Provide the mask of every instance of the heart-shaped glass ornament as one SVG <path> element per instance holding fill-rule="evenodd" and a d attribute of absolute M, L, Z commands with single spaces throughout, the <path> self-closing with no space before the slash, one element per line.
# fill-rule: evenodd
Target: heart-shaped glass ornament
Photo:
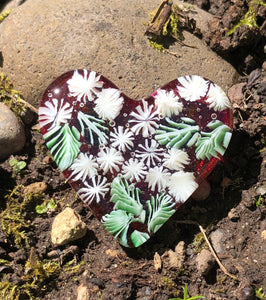
<path fill-rule="evenodd" d="M 212 170 L 225 151 L 230 141 L 233 123 L 229 100 L 221 88 L 211 81 L 196 75 L 181 77 L 172 81 L 154 92 L 150 97 L 139 101 L 133 100 L 126 96 L 111 82 L 101 75 L 84 69 L 67 72 L 55 80 L 45 91 L 39 109 L 39 119 L 41 131 L 55 161 L 72 187 L 108 231 L 117 238 L 122 245 L 128 247 L 138 247 L 150 238 L 175 212 L 191 195 Z"/>

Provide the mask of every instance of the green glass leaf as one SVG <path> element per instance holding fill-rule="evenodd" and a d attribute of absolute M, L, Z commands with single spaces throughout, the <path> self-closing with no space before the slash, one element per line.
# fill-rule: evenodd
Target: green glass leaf
<path fill-rule="evenodd" d="M 174 204 L 170 195 L 163 194 L 159 195 L 157 194 L 155 198 L 152 195 L 151 200 L 146 201 L 148 208 L 149 213 L 148 222 L 148 230 L 151 232 L 155 232 L 175 213 L 175 209 L 173 208 L 175 204 L 175 202 Z"/>
<path fill-rule="evenodd" d="M 119 237 L 119 241 L 122 245 L 127 246 L 128 246 L 127 239 L 127 232 L 130 224 L 133 220 L 133 218 L 132 214 L 128 214 L 124 211 L 120 210 L 115 210 L 108 214 L 104 215 L 102 218 L 102 222 L 104 227 L 113 235 L 117 238 Z"/>
<path fill-rule="evenodd" d="M 140 190 L 132 185 L 128 184 L 127 180 L 122 180 L 122 178 L 118 177 L 116 177 L 113 181 L 111 185 L 111 201 L 115 204 L 114 209 L 119 209 L 127 212 L 130 213 L 136 217 L 138 217 L 139 221 L 140 222 L 144 223 L 145 219 L 145 211 L 143 208 L 143 206 L 140 201 L 139 196 Z"/>
<path fill-rule="evenodd" d="M 165 145 L 168 148 L 180 148 L 187 144 L 190 148 L 195 143 L 198 137 L 199 126 L 195 125 L 195 121 L 189 118 L 181 118 L 182 122 L 178 123 L 173 121 L 166 117 L 166 120 L 170 126 L 160 125 L 159 129 L 156 132 L 155 138 L 161 145 Z"/>
<path fill-rule="evenodd" d="M 79 131 L 74 127 L 70 128 L 67 122 L 63 127 L 59 126 L 54 127 L 51 131 L 49 131 L 44 135 L 44 139 L 47 141 L 47 145 L 51 152 L 59 168 L 63 171 L 69 167 L 76 157 L 79 152 L 79 148 L 81 144 L 79 141 L 80 135 Z"/>
<path fill-rule="evenodd" d="M 134 230 L 131 235 L 131 239 L 135 247 L 138 247 L 139 246 L 148 240 L 150 237 L 148 233 L 137 231 L 139 230 Z"/>
<path fill-rule="evenodd" d="M 207 128 L 214 129 L 210 132 L 201 132 L 201 136 L 198 140 L 196 144 L 196 155 L 197 159 L 201 159 L 203 160 L 206 158 L 210 159 L 212 157 L 217 157 L 218 159 L 218 154 L 223 155 L 228 145 L 232 135 L 228 126 L 223 124 L 220 120 L 216 120 L 207 124 Z"/>
<path fill-rule="evenodd" d="M 84 137 L 85 131 L 88 131 L 90 139 L 90 142 L 93 146 L 95 143 L 93 134 L 97 134 L 96 135 L 100 144 L 105 144 L 107 141 L 108 137 L 106 133 L 103 131 L 108 131 L 107 127 L 103 125 L 105 121 L 95 117 L 91 115 L 86 114 L 80 111 L 77 118 L 80 124 L 81 128 L 81 133 Z"/>

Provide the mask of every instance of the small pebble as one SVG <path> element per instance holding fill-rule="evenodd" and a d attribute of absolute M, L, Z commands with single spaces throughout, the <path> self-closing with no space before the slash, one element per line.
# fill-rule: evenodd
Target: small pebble
<path fill-rule="evenodd" d="M 24 129 L 22 125 L 18 120 L 14 113 L 4 104 L 0 102 L 0 160 L 7 159 L 10 155 L 20 151 L 24 147 L 26 139 Z"/>
<path fill-rule="evenodd" d="M 108 249 L 105 251 L 108 256 L 114 258 L 114 257 L 118 257 L 120 253 L 120 251 L 118 250 Z"/>
<path fill-rule="evenodd" d="M 217 254 L 223 253 L 224 251 L 224 232 L 220 229 L 218 229 L 214 231 L 210 234 L 210 239 L 213 247 Z"/>
<path fill-rule="evenodd" d="M 59 245 L 64 245 L 72 241 L 78 240 L 79 239 L 85 236 L 87 231 L 86 224 L 82 221 L 80 216 L 72 209 L 70 208 L 66 208 L 66 209 L 57 215 L 54 220 L 52 226 L 51 235 L 51 239 L 54 244 Z"/>
<path fill-rule="evenodd" d="M 47 184 L 44 182 L 35 182 L 27 186 L 25 186 L 23 191 L 24 195 L 29 194 L 41 194 L 45 192 L 47 188 Z"/>
<path fill-rule="evenodd" d="M 228 93 L 228 97 L 233 105 L 236 104 L 239 108 L 239 106 L 243 106 L 243 98 L 244 100 L 243 87 L 244 87 L 246 83 L 238 83 L 229 88 Z"/>
<path fill-rule="evenodd" d="M 155 251 L 154 258 L 154 266 L 156 271 L 160 272 L 162 268 L 162 263 L 160 255 L 156 252 Z"/>
<path fill-rule="evenodd" d="M 175 251 L 170 250 L 169 249 L 168 254 L 170 265 L 173 268 L 180 269 L 184 266 L 183 265 L 185 258 L 185 242 L 183 241 L 181 241 L 176 245 L 175 250 Z"/>
<path fill-rule="evenodd" d="M 222 180 L 222 182 L 220 184 L 221 187 L 224 188 L 228 188 L 233 182 L 230 178 L 226 177 L 225 176 Z"/>
<path fill-rule="evenodd" d="M 264 242 L 266 242 L 266 230 L 263 230 L 261 233 L 261 237 Z"/>
<path fill-rule="evenodd" d="M 195 200 L 197 201 L 201 201 L 206 200 L 209 196 L 211 191 L 211 187 L 209 182 L 205 180 L 204 180 L 197 189 L 192 195 L 191 197 Z"/>
<path fill-rule="evenodd" d="M 239 217 L 239 212 L 237 208 L 233 208 L 229 211 L 228 216 L 228 218 L 232 221 L 236 221 L 238 220 L 240 216 Z"/>
<path fill-rule="evenodd" d="M 239 293 L 238 299 L 241 300 L 254 300 L 254 290 L 251 285 L 246 285 L 242 288 L 240 288 Z"/>
<path fill-rule="evenodd" d="M 266 190 L 265 186 L 262 185 L 260 186 L 256 189 L 256 193 L 259 195 L 264 196 L 266 194 Z"/>
<path fill-rule="evenodd" d="M 201 275 L 205 276 L 208 274 L 215 264 L 215 259 L 211 253 L 211 252 L 205 249 L 203 249 L 198 255 L 196 258 L 196 263 L 198 271 Z"/>
<path fill-rule="evenodd" d="M 77 288 L 77 300 L 89 300 L 90 298 L 90 294 L 88 289 L 86 285 L 82 284 Z"/>

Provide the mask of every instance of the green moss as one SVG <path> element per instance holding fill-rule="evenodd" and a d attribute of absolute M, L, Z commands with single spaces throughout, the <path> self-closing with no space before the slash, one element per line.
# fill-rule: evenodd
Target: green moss
<path fill-rule="evenodd" d="M 35 299 L 32 292 L 33 287 L 32 285 L 27 283 L 20 285 L 13 284 L 13 283 L 4 278 L 0 283 L 0 295 L 1 299 L 6 300 L 18 300 L 26 297 L 31 300 L 31 299 Z"/>
<path fill-rule="evenodd" d="M 168 290 L 172 290 L 173 288 L 173 284 L 172 279 L 168 278 L 169 277 L 164 277 L 163 280 L 164 285 L 166 286 Z"/>
<path fill-rule="evenodd" d="M 4 259 L 0 259 L 0 265 L 10 265 L 10 261 Z"/>
<path fill-rule="evenodd" d="M 199 233 L 195 235 L 194 239 L 192 245 L 193 243 L 194 250 L 196 253 L 200 253 L 202 249 L 205 242 L 205 239 L 202 233 L 200 231 Z"/>
<path fill-rule="evenodd" d="M 26 106 L 24 102 L 25 102 L 22 98 L 21 93 L 13 88 L 13 85 L 11 81 L 7 76 L 2 73 L 0 73 L 0 102 L 2 102 L 5 104 L 19 117 L 23 111 L 25 111 L 27 107 Z"/>
<path fill-rule="evenodd" d="M 262 300 L 266 300 L 266 294 L 264 293 L 262 288 L 258 288 L 260 289 L 255 289 L 255 294 L 257 298 Z"/>
<path fill-rule="evenodd" d="M 266 3 L 264 1 L 258 0 L 252 0 L 249 4 L 249 8 L 243 19 L 241 19 L 230 31 L 229 29 L 228 35 L 232 35 L 235 31 L 238 28 L 242 26 L 247 26 L 251 29 L 254 29 L 259 27 L 257 23 L 257 16 L 255 7 L 258 6 L 262 6 L 266 7 Z"/>
<path fill-rule="evenodd" d="M 152 35 L 148 34 L 148 40 L 151 47 L 158 50 L 160 52 L 165 52 L 178 56 L 176 53 L 171 52 L 168 50 L 169 42 L 171 42 L 171 38 L 173 40 L 181 41 L 184 39 L 183 36 L 180 24 L 180 19 L 178 13 L 181 9 L 176 5 L 172 5 L 171 11 L 167 19 L 163 25 L 162 30 L 160 35 Z M 152 18 L 153 19 L 156 14 L 157 13 L 152 13 L 150 14 Z"/>
<path fill-rule="evenodd" d="M 46 260 L 40 261 L 36 255 L 33 247 L 30 252 L 30 255 L 24 267 L 24 273 L 25 275 L 21 277 L 21 281 L 19 284 L 15 284 L 8 280 L 5 275 L 0 282 L 0 299 L 16 300 L 19 299 L 41 299 L 40 296 L 45 289 L 44 286 L 47 288 L 49 285 L 49 283 L 54 284 L 54 280 L 47 281 L 53 277 L 55 278 L 59 275 L 60 267 L 58 263 L 51 261 Z"/>
<path fill-rule="evenodd" d="M 171 11 L 169 18 L 169 20 L 168 25 L 167 23 L 165 27 L 166 27 L 164 33 L 163 31 L 163 35 L 167 35 L 171 37 L 173 37 L 178 40 L 183 40 L 183 35 L 181 30 L 179 27 L 179 16 L 173 11 Z M 174 5 L 174 7 L 177 7 L 177 5 Z"/>
<path fill-rule="evenodd" d="M 76 265 L 76 260 L 74 259 L 66 263 L 63 267 L 63 271 L 69 274 L 75 274 L 79 272 L 81 268 L 85 263 L 85 261 L 82 261 L 77 264 Z"/>
<path fill-rule="evenodd" d="M 26 218 L 26 214 L 31 210 L 31 206 L 33 202 L 39 201 L 39 197 L 42 197 L 42 195 L 29 195 L 23 196 L 23 186 L 18 184 L 6 197 L 6 209 L 1 212 L 0 216 L 2 229 L 5 235 L 14 242 L 15 245 L 24 249 L 29 248 L 29 244 L 28 239 L 26 232 L 31 226 L 30 221 Z"/>
<path fill-rule="evenodd" d="M 166 50 L 166 48 L 161 44 L 157 42 L 150 39 L 148 41 L 151 47 L 158 50 L 160 52 L 165 52 Z"/>
<path fill-rule="evenodd" d="M 8 10 L 10 11 L 6 11 L 0 14 L 0 23 L 2 23 L 5 18 L 10 14 L 12 10 Z"/>

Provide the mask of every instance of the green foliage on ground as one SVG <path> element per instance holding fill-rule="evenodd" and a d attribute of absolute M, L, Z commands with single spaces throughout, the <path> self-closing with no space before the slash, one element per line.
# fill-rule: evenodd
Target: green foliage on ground
<path fill-rule="evenodd" d="M 18 117 L 26 110 L 25 102 L 22 98 L 22 97 L 21 93 L 13 88 L 13 84 L 9 78 L 5 75 L 2 73 L 0 73 L 0 102 L 2 102 L 8 106 Z"/>
<path fill-rule="evenodd" d="M 257 18 L 256 7 L 258 6 L 262 6 L 266 7 L 266 5 L 265 1 L 261 0 L 251 0 L 249 4 L 249 8 L 244 17 L 244 18 L 239 21 L 233 28 L 229 30 L 228 35 L 232 35 L 235 31 L 238 28 L 242 26 L 247 26 L 251 29 L 259 28 L 258 24 L 257 23 Z"/>
<path fill-rule="evenodd" d="M 6 209 L 0 213 L 1 225 L 3 231 L 5 235 L 13 241 L 15 245 L 20 247 L 24 249 L 29 247 L 28 237 L 27 236 L 25 230 L 30 228 L 30 224 L 25 217 L 24 213 L 29 203 L 29 199 L 25 197 L 22 197 L 22 192 L 23 186 L 18 184 L 6 197 Z"/>
<path fill-rule="evenodd" d="M 184 288 L 183 286 L 183 298 L 172 298 L 168 300 L 194 300 L 201 299 L 205 299 L 205 297 L 199 295 L 190 297 L 188 299 L 188 288 L 186 283 Z"/>

